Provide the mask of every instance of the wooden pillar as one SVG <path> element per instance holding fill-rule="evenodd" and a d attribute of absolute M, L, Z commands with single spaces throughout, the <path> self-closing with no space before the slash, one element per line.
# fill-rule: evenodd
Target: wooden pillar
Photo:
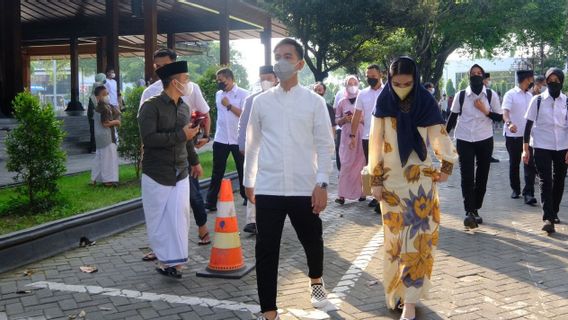
<path fill-rule="evenodd" d="M 31 59 L 30 55 L 25 52 L 23 52 L 22 57 L 22 66 L 23 86 L 24 88 L 31 91 Z"/>
<path fill-rule="evenodd" d="M 229 65 L 230 61 L 229 33 L 229 23 L 228 4 L 228 0 L 223 0 L 222 7 L 220 14 L 220 61 L 221 65 L 225 65 L 225 66 Z"/>
<path fill-rule="evenodd" d="M 107 64 L 106 47 L 106 37 L 99 37 L 101 38 L 97 38 L 96 45 L 96 57 L 97 63 L 96 72 L 99 73 L 105 73 Z"/>
<path fill-rule="evenodd" d="M 261 42 L 264 46 L 264 55 L 265 65 L 271 65 L 272 57 L 271 43 L 272 31 L 272 21 L 270 16 L 267 16 L 265 24 L 264 29 L 261 33 Z"/>
<path fill-rule="evenodd" d="M 176 48 L 176 42 L 175 37 L 176 37 L 175 33 L 167 33 L 167 48 L 170 49 L 175 50 Z"/>
<path fill-rule="evenodd" d="M 84 109 L 79 99 L 79 64 L 78 45 L 78 41 L 77 37 L 72 37 L 70 40 L 70 58 L 71 92 L 71 98 L 69 102 L 65 111 L 83 111 Z"/>
<path fill-rule="evenodd" d="M 119 44 L 118 40 L 119 22 L 119 1 L 115 0 L 106 0 L 106 22 L 105 24 L 107 28 L 106 39 L 107 67 L 112 67 L 114 70 L 116 75 L 117 87 L 118 92 L 120 92 L 120 85 L 119 54 Z"/>
<path fill-rule="evenodd" d="M 14 0 L 12 1 L 0 1 L 0 37 L 1 41 L 0 46 L 2 52 L 0 70 L 0 110 L 3 115 L 10 116 L 13 110 L 11 103 L 17 94 L 23 91 L 22 60 L 21 46 L 22 42 L 21 31 L 21 0 Z"/>
<path fill-rule="evenodd" d="M 156 0 L 144 0 L 143 4 L 144 10 L 144 48 L 145 78 L 146 83 L 155 79 L 154 74 L 153 59 L 153 55 L 156 49 L 157 45 L 157 9 Z"/>

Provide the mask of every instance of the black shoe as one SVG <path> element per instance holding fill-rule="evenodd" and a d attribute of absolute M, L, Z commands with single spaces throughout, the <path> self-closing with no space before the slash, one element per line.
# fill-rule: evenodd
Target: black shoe
<path fill-rule="evenodd" d="M 546 220 L 543 225 L 542 230 L 548 232 L 546 233 L 550 234 L 555 232 L 555 228 L 554 223 L 548 220 Z"/>
<path fill-rule="evenodd" d="M 249 233 L 253 234 L 257 234 L 256 224 L 254 223 L 247 223 L 243 229 L 243 231 Z"/>
<path fill-rule="evenodd" d="M 524 200 L 525 204 L 530 205 L 535 205 L 537 203 L 537 199 L 533 196 L 529 195 L 525 195 L 524 198 Z"/>
<path fill-rule="evenodd" d="M 553 219 L 553 223 L 556 224 L 560 224 L 561 222 L 558 217 L 556 217 Z"/>
<path fill-rule="evenodd" d="M 155 270 L 159 273 L 165 276 L 171 277 L 176 279 L 180 279 L 182 278 L 182 274 L 181 271 L 180 271 L 174 267 L 168 267 L 164 269 L 159 267 Z"/>
<path fill-rule="evenodd" d="M 210 211 L 213 212 L 213 211 L 217 211 L 217 207 L 214 205 L 209 204 L 205 204 L 205 208 Z"/>
<path fill-rule="evenodd" d="M 243 206 L 247 206 L 248 200 L 245 198 L 243 201 Z"/>
<path fill-rule="evenodd" d="M 368 206 L 371 207 L 376 207 L 378 205 L 378 201 L 376 199 L 372 199 L 369 203 Z"/>
<path fill-rule="evenodd" d="M 500 160 L 493 157 L 492 156 L 490 162 L 493 163 L 499 163 L 500 161 Z"/>
<path fill-rule="evenodd" d="M 336 198 L 338 199 L 335 199 L 335 203 L 337 203 L 341 205 L 343 205 L 345 203 L 345 199 L 340 198 Z"/>
<path fill-rule="evenodd" d="M 377 214 L 381 214 L 381 212 L 382 214 L 381 209 L 379 205 L 376 205 L 374 210 Z"/>
<path fill-rule="evenodd" d="M 466 217 L 464 220 L 464 226 L 470 229 L 473 229 L 478 227 L 478 223 L 476 221 L 475 214 L 472 212 L 468 212 L 467 214 L 466 212 Z"/>
<path fill-rule="evenodd" d="M 519 199 L 520 197 L 520 193 L 516 191 L 513 191 L 511 195 L 511 198 L 514 199 Z"/>
<path fill-rule="evenodd" d="M 475 220 L 478 225 L 483 223 L 483 221 L 482 217 L 480 217 L 477 210 L 476 210 L 472 213 L 474 214 Z"/>
<path fill-rule="evenodd" d="M 366 201 L 366 197 L 361 197 L 357 200 L 360 202 Z"/>

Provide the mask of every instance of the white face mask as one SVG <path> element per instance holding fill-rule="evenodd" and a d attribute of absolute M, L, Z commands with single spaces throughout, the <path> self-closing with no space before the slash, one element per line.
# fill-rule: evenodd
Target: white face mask
<path fill-rule="evenodd" d="M 274 85 L 274 83 L 272 81 L 264 80 L 260 82 L 260 85 L 262 89 L 262 91 L 265 91 L 273 87 Z"/>
<path fill-rule="evenodd" d="M 491 81 L 487 81 L 486 87 L 491 87 Z"/>
<path fill-rule="evenodd" d="M 545 86 L 541 86 L 539 91 L 539 95 L 540 94 L 544 93 L 547 89 L 547 87 Z"/>
<path fill-rule="evenodd" d="M 299 61 L 295 64 L 292 63 L 283 58 L 279 59 L 274 66 L 274 71 L 276 74 L 277 78 L 281 80 L 281 81 L 285 81 L 289 80 L 292 76 L 298 72 L 299 71 L 295 69 L 296 65 L 301 61 Z"/>
<path fill-rule="evenodd" d="M 436 94 L 435 93 L 435 88 L 431 88 L 430 90 L 429 88 L 429 91 L 431 94 L 432 95 Z"/>
<path fill-rule="evenodd" d="M 190 82 L 183 84 L 177 80 L 174 81 L 176 81 L 175 86 L 178 91 L 183 95 L 181 96 L 190 96 L 192 93 L 193 87 Z"/>
<path fill-rule="evenodd" d="M 113 71 L 112 73 L 109 74 L 109 77 L 112 79 L 114 79 L 116 75 Z"/>
<path fill-rule="evenodd" d="M 358 86 L 348 86 L 347 88 L 347 92 L 350 94 L 356 94 L 358 90 Z"/>
<path fill-rule="evenodd" d="M 104 96 L 102 100 L 102 102 L 107 103 L 105 104 L 110 104 L 110 98 L 107 94 L 107 96 Z"/>

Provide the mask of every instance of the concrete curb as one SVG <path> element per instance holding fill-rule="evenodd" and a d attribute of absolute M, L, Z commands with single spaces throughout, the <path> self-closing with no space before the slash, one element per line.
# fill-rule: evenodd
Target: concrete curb
<path fill-rule="evenodd" d="M 0 237 L 0 273 L 52 256 L 78 246 L 81 237 L 86 237 L 92 241 L 124 231 L 144 223 L 144 217 L 141 198 L 137 198 L 119 203 L 108 207 L 91 211 L 55 221 L 50 222 L 31 228 L 11 233 Z M 238 191 L 238 178 L 237 173 L 231 173 L 224 176 L 232 180 L 234 191 Z M 200 190 L 203 195 L 210 184 L 210 179 L 200 181 Z"/>

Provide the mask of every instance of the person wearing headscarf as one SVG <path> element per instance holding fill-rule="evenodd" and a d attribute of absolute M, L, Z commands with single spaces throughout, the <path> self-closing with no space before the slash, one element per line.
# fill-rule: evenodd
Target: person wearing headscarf
<path fill-rule="evenodd" d="M 399 57 L 390 66 L 388 74 L 388 82 L 378 98 L 371 127 L 369 146 L 369 169 L 373 195 L 380 203 L 384 228 L 385 255 L 384 259 L 384 284 L 387 306 L 392 309 L 403 307 L 402 319 L 415 319 L 415 305 L 426 295 L 431 283 L 433 263 L 433 250 L 438 245 L 440 216 L 440 206 L 438 197 L 437 184 L 447 180 L 458 157 L 455 149 L 446 131 L 435 99 L 420 83 L 417 64 L 410 57 Z M 440 168 L 435 167 L 427 151 L 427 141 L 441 163 Z"/>
<path fill-rule="evenodd" d="M 346 94 L 339 102 L 335 110 L 336 122 L 342 129 L 341 142 L 339 146 L 339 156 L 342 160 L 342 165 L 339 172 L 338 197 L 335 202 L 340 204 L 344 204 L 346 198 L 352 200 L 357 199 L 361 201 L 366 200 L 362 190 L 362 179 L 361 172 L 366 163 L 362 142 L 363 124 L 363 119 L 357 124 L 358 130 L 352 130 L 351 120 L 355 111 L 355 104 L 359 91 L 359 82 L 356 76 L 350 75 L 345 78 L 346 88 Z M 355 138 L 355 142 L 350 149 L 351 137 Z"/>
<path fill-rule="evenodd" d="M 188 239 L 190 200 L 187 142 L 195 137 L 200 128 L 191 126 L 189 108 L 182 100 L 182 96 L 189 95 L 190 88 L 187 61 L 176 61 L 156 69 L 156 73 L 161 79 L 164 89 L 160 95 L 154 96 L 145 101 L 139 111 L 138 120 L 140 134 L 143 146 L 142 175 L 141 183 L 142 199 L 149 243 L 161 265 L 156 270 L 163 275 L 175 278 L 182 278 L 181 269 L 188 259 Z"/>
<path fill-rule="evenodd" d="M 87 112 L 88 122 L 89 120 L 90 136 L 90 143 L 89 152 L 93 154 L 96 150 L 95 134 L 95 130 L 94 115 L 95 109 L 98 103 L 97 99 L 95 95 L 95 88 L 100 86 L 104 86 L 106 77 L 105 73 L 98 73 L 95 77 L 95 81 L 93 84 L 91 91 L 91 95 L 89 96 L 89 100 Z"/>
<path fill-rule="evenodd" d="M 93 117 L 94 121 L 94 131 L 96 146 L 96 151 L 91 172 L 91 180 L 94 185 L 101 183 L 107 186 L 113 186 L 117 184 L 119 179 L 119 162 L 117 148 L 116 128 L 121 124 L 120 120 L 113 115 L 112 108 L 109 103 L 108 91 L 102 84 L 96 87 L 94 93 L 97 100 L 97 104 L 95 108 Z"/>
<path fill-rule="evenodd" d="M 560 223 L 558 215 L 563 194 L 568 161 L 568 110 L 567 97 L 561 92 L 564 80 L 564 72 L 557 68 L 550 68 L 545 74 L 547 90 L 532 98 L 525 116 L 526 122 L 524 133 L 523 153 L 522 157 L 525 164 L 529 163 L 531 157 L 530 146 L 534 151 L 534 161 L 538 175 L 540 179 L 541 200 L 544 224 L 542 230 L 549 234 L 555 232 L 555 224 Z"/>
<path fill-rule="evenodd" d="M 470 229 L 477 228 L 483 221 L 478 212 L 482 207 L 487 185 L 493 149 L 493 121 L 502 121 L 502 113 L 498 93 L 484 86 L 484 69 L 475 63 L 469 70 L 470 84 L 466 89 L 459 92 L 454 99 L 446 128 L 447 132 L 451 132 L 455 128 L 456 145 L 459 156 L 461 179 L 461 186 L 465 212 L 464 226 Z"/>

